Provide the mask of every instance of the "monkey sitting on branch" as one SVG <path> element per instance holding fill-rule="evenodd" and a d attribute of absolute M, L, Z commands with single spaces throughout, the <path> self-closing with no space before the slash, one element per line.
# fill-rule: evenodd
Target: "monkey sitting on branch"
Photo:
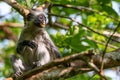
<path fill-rule="evenodd" d="M 15 77 L 19 77 L 24 72 L 34 68 L 38 66 L 41 66 L 48 63 L 49 62 L 55 60 L 56 58 L 60 58 L 61 56 L 58 50 L 58 49 L 53 42 L 44 28 L 46 27 L 46 15 L 42 9 L 46 9 L 44 7 L 40 7 L 40 8 L 33 9 L 28 13 L 25 26 L 22 31 L 20 37 L 18 41 L 17 46 L 16 52 L 20 55 L 21 58 L 20 58 L 15 55 L 11 56 L 11 62 L 15 73 L 14 74 Z"/>

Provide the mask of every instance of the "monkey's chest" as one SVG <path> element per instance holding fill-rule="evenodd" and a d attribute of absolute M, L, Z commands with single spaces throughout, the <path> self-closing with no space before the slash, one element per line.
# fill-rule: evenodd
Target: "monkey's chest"
<path fill-rule="evenodd" d="M 24 36 L 21 36 L 19 42 L 27 41 L 21 45 L 19 44 L 18 43 L 18 47 L 22 47 L 20 48 L 18 48 L 20 52 L 20 53 L 24 60 L 27 65 L 36 65 L 38 66 L 43 65 L 53 60 L 52 53 L 52 51 L 49 43 L 46 42 L 51 39 L 49 39 L 49 36 L 46 32 L 40 31 L 34 31 L 36 32 L 24 33 Z M 29 36 L 26 35 L 30 34 L 29 35 Z"/>
<path fill-rule="evenodd" d="M 45 44 L 41 42 L 42 43 L 36 44 L 38 45 L 34 48 L 29 47 L 31 46 L 24 46 L 23 51 L 22 49 L 21 56 L 22 56 L 24 60 L 27 65 L 35 65 L 40 66 L 45 64 L 51 61 L 52 59 L 51 55 L 49 54 L 51 54 L 49 50 L 47 48 Z"/>

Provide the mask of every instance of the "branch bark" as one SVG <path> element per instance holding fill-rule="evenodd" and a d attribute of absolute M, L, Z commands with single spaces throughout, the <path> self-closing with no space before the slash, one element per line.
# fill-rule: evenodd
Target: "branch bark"
<path fill-rule="evenodd" d="M 43 66 L 39 67 L 36 68 L 32 70 L 25 73 L 25 74 L 18 78 L 18 80 L 56 80 L 62 78 L 68 78 L 77 74 L 87 72 L 96 70 L 94 68 L 89 66 L 88 64 L 92 59 L 92 64 L 93 64 L 99 69 L 101 65 L 102 60 L 102 56 L 101 54 L 95 55 L 92 53 L 76 53 L 78 54 L 74 54 L 70 56 L 69 56 L 59 59 L 58 59 Z M 117 67 L 115 66 L 120 66 L 120 49 L 118 49 L 114 51 L 109 53 L 105 54 L 104 63 L 104 69 L 108 68 Z M 71 62 L 71 66 L 69 67 L 62 66 L 65 65 L 67 63 L 68 63 Z"/>
<path fill-rule="evenodd" d="M 55 28 L 59 28 L 67 30 L 69 29 L 69 27 L 63 24 L 56 22 L 54 23 L 52 23 L 51 26 Z"/>
<path fill-rule="evenodd" d="M 18 4 L 16 0 L 1 0 L 7 3 L 8 4 L 18 12 L 24 17 L 26 17 L 26 16 L 29 12 L 29 11 L 25 6 L 21 6 L 19 3 Z"/>
<path fill-rule="evenodd" d="M 20 23 L 15 23 L 9 22 L 11 23 L 7 22 L 3 22 L 5 23 L 0 23 L 0 27 L 17 27 L 21 28 L 25 25 L 24 24 Z"/>

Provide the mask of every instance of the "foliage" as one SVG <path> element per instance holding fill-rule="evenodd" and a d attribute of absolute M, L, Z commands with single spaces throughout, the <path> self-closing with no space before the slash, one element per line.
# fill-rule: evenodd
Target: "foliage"
<path fill-rule="evenodd" d="M 75 19 L 79 22 L 85 25 L 85 26 L 80 25 L 75 22 L 68 19 L 67 18 L 59 17 L 54 16 L 53 18 L 54 20 L 53 21 L 63 24 L 69 27 L 69 29 L 67 30 L 62 29 L 58 28 L 52 28 L 52 30 L 51 31 L 51 26 L 47 26 L 50 27 L 47 29 L 51 36 L 51 37 L 55 43 L 58 47 L 62 55 L 65 56 L 70 55 L 76 53 L 85 52 L 89 50 L 92 50 L 97 53 L 101 53 L 104 49 L 106 42 L 108 39 L 108 38 L 102 35 L 98 34 L 99 33 L 103 34 L 105 30 L 106 31 L 109 32 L 113 32 L 118 23 L 119 17 L 118 13 L 113 9 L 112 4 L 113 6 L 113 1 L 119 4 L 120 2 L 119 0 L 47 0 L 49 1 L 54 4 L 71 5 L 76 6 L 74 7 L 79 6 L 80 10 L 79 10 L 72 8 L 60 6 L 53 6 L 51 10 L 52 13 L 65 16 L 67 17 L 71 17 Z M 0 28 L 0 38 L 1 38 L 0 43 L 0 60 L 2 64 L 3 62 L 3 67 L 0 66 L 0 76 L 5 77 L 11 76 L 12 71 L 11 68 L 9 60 L 10 55 L 15 53 L 15 45 L 17 44 L 10 39 L 5 37 L 3 40 L 1 37 L 4 36 L 10 36 L 6 34 L 2 28 Z M 22 18 L 12 9 L 10 10 L 14 12 L 9 13 L 11 18 L 5 18 L 5 16 L 3 17 L 2 22 L 19 22 L 17 23 L 23 22 Z M 25 1 L 19 0 L 15 0 L 18 1 L 21 5 L 25 5 L 29 7 L 30 9 L 36 2 L 36 0 L 23 0 Z M 107 49 L 107 52 L 111 51 L 119 47 L 118 43 L 114 41 L 111 41 Z M 78 75 L 75 77 L 68 80 L 79 80 L 79 78 L 82 80 L 87 80 L 91 77 L 88 75 L 84 75 L 80 76 Z M 10 30 L 17 36 L 19 36 L 21 29 L 19 28 L 14 28 L 10 27 Z M 38 4 L 35 5 L 37 6 L 41 4 L 46 0 L 38 0 Z M 120 32 L 120 28 L 116 31 L 119 33 Z M 91 79 L 93 80 L 97 80 L 95 75 L 95 79 Z M 14 17 L 13 13 L 16 14 Z M 89 30 L 91 29 L 95 31 L 93 31 Z M 87 26 L 88 28 L 84 27 Z M 63 33 L 64 30 L 64 35 Z M 51 33 L 53 32 L 54 34 Z"/>

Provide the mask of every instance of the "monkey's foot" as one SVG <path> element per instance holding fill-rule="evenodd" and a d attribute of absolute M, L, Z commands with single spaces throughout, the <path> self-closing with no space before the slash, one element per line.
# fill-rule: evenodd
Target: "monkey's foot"
<path fill-rule="evenodd" d="M 14 73 L 14 77 L 16 78 L 20 77 L 23 73 L 22 71 L 16 71 L 18 72 Z"/>

